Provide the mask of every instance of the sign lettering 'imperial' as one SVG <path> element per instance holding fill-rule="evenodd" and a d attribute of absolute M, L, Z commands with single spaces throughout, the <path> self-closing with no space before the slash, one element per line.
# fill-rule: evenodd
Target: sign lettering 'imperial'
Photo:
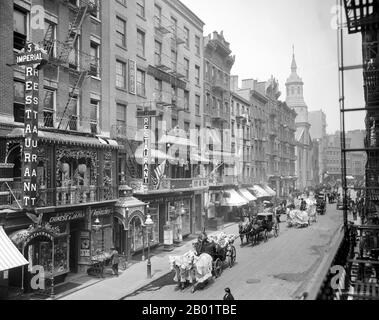
<path fill-rule="evenodd" d="M 37 68 L 39 63 L 42 62 L 43 50 L 33 43 L 29 43 L 26 47 L 17 57 L 17 64 L 21 65 L 25 65 L 25 104 L 24 127 L 24 137 L 22 167 L 23 191 L 23 200 L 22 198 L 23 207 L 30 210 L 36 206 L 37 190 L 37 168 L 38 164 L 37 159 L 38 137 L 38 116 L 39 94 L 39 72 Z"/>

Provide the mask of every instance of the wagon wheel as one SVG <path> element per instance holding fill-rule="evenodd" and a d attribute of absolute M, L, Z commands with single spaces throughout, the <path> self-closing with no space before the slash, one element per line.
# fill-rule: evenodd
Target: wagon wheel
<path fill-rule="evenodd" d="M 279 236 L 279 226 L 280 225 L 276 224 L 274 230 L 274 236 L 277 237 Z"/>
<path fill-rule="evenodd" d="M 230 254 L 228 258 L 228 264 L 230 268 L 233 266 L 236 260 L 236 250 L 234 246 L 232 245 L 230 250 L 231 250 Z"/>
<path fill-rule="evenodd" d="M 222 261 L 218 258 L 217 258 L 214 263 L 213 266 L 215 277 L 217 278 L 221 275 L 222 271 Z"/>
<path fill-rule="evenodd" d="M 268 229 L 265 229 L 264 234 L 264 241 L 267 242 L 268 240 L 268 232 L 269 234 Z"/>

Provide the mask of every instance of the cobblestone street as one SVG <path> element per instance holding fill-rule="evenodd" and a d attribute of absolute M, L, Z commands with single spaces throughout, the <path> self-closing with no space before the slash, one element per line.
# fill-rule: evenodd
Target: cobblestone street
<path fill-rule="evenodd" d="M 176 284 L 173 280 L 173 272 L 129 295 L 124 299 L 162 300 L 202 299 L 222 299 L 225 287 L 230 287 L 233 294 L 236 299 L 288 300 L 293 299 L 305 292 L 311 283 L 319 276 L 318 270 L 329 250 L 335 236 L 342 225 L 342 211 L 336 211 L 335 205 L 329 205 L 326 216 L 320 216 L 317 223 L 312 224 L 309 228 L 300 229 L 292 228 L 287 228 L 286 223 L 282 221 L 279 238 L 271 237 L 268 241 L 255 246 L 247 245 L 241 248 L 239 240 L 236 241 L 237 255 L 237 261 L 232 269 L 225 269 L 220 278 L 210 281 L 208 285 L 192 294 L 190 286 L 182 291 L 176 289 Z M 235 231 L 237 234 L 237 225 Z"/>

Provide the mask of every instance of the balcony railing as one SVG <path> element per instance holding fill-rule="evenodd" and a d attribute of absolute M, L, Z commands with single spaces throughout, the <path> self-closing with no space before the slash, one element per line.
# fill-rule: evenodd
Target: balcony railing
<path fill-rule="evenodd" d="M 159 190 L 162 191 L 166 191 L 182 189 L 188 189 L 188 190 L 196 188 L 204 188 L 208 187 L 209 183 L 208 178 L 167 178 L 162 180 L 158 188 L 155 184 L 144 185 L 142 179 L 129 179 L 128 184 L 136 193 L 148 193 L 151 191 L 155 191 Z"/>
<path fill-rule="evenodd" d="M 110 200 L 114 200 L 118 198 L 118 186 L 108 186 L 110 187 L 103 186 L 99 187 L 95 186 L 83 187 L 85 186 L 77 186 L 79 187 L 58 188 L 47 188 L 39 187 L 38 192 L 37 207 L 65 206 L 89 203 L 93 203 Z M 10 205 L 8 206 L 18 207 L 17 200 L 21 206 L 22 204 L 22 190 L 19 186 L 15 188 L 11 186 L 12 193 L 8 190 L 0 191 L 0 205 Z"/>
<path fill-rule="evenodd" d="M 209 186 L 220 186 L 225 185 L 238 184 L 238 177 L 234 176 L 223 176 L 221 177 L 215 177 L 209 181 Z"/>
<path fill-rule="evenodd" d="M 220 119 L 227 120 L 229 116 L 227 112 L 218 108 L 211 108 L 211 115 L 210 113 L 211 118 L 216 120 Z"/>
<path fill-rule="evenodd" d="M 211 78 L 210 81 L 212 88 L 218 90 L 228 90 L 227 85 L 223 79 L 217 78 Z"/>

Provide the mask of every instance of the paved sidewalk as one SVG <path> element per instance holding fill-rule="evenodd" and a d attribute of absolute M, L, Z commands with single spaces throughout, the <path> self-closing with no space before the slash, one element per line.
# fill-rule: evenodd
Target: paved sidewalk
<path fill-rule="evenodd" d="M 89 285 L 83 284 L 71 293 L 56 296 L 56 300 L 119 300 L 129 294 L 171 272 L 168 259 L 169 255 L 181 255 L 192 249 L 193 237 L 191 241 L 187 241 L 181 246 L 176 248 L 169 253 L 159 249 L 151 251 L 152 279 L 147 279 L 147 261 L 141 261 L 130 265 L 125 271 L 121 271 L 118 277 L 110 277 L 93 282 Z M 208 232 L 209 235 L 221 232 L 238 234 L 237 223 L 232 223 L 224 226 L 223 230 Z"/>

